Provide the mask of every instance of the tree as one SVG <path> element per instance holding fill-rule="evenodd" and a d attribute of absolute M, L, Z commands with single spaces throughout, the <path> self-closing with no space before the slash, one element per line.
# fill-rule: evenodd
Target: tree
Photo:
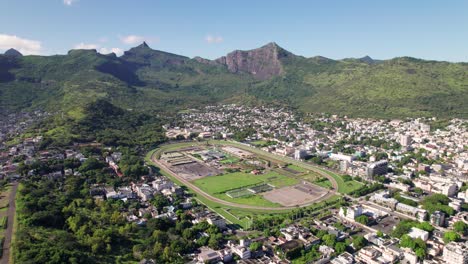
<path fill-rule="evenodd" d="M 182 233 L 182 237 L 187 240 L 189 240 L 189 241 L 194 239 L 195 238 L 197 233 L 196 232 L 194 229 L 188 228 L 189 229 L 185 229 Z"/>
<path fill-rule="evenodd" d="M 450 200 L 446 195 L 440 194 L 433 194 L 423 199 L 422 204 L 423 208 L 427 210 L 429 214 L 431 214 L 436 211 L 441 211 L 449 215 L 454 215 L 455 212 L 454 209 L 449 206 L 448 205 L 450 201 Z"/>
<path fill-rule="evenodd" d="M 357 250 L 359 250 L 367 245 L 367 241 L 363 236 L 359 235 L 353 238 L 353 247 Z"/>
<path fill-rule="evenodd" d="M 250 251 L 251 251 L 253 252 L 258 250 L 264 245 L 260 242 L 254 242 L 252 243 L 251 243 L 249 247 Z"/>
<path fill-rule="evenodd" d="M 378 230 L 376 234 L 379 238 L 380 238 L 384 237 L 384 233 L 382 231 Z"/>
<path fill-rule="evenodd" d="M 161 243 L 165 243 L 167 242 L 169 238 L 166 232 L 159 230 L 155 230 L 152 235 L 152 240 Z"/>
<path fill-rule="evenodd" d="M 337 254 L 340 254 L 344 252 L 346 248 L 346 244 L 343 242 L 340 242 L 336 243 L 336 244 L 334 248 Z"/>
<path fill-rule="evenodd" d="M 74 170 L 80 167 L 81 163 L 78 159 L 74 158 L 69 158 L 71 159 L 65 159 L 64 162 L 64 166 L 66 169 L 70 169 Z"/>
<path fill-rule="evenodd" d="M 468 224 L 467 224 L 462 221 L 457 221 L 453 226 L 454 230 L 462 235 L 467 235 L 468 233 Z"/>
<path fill-rule="evenodd" d="M 327 234 L 323 236 L 322 239 L 326 245 L 330 247 L 334 247 L 334 246 L 336 239 L 336 235 L 332 234 Z"/>
<path fill-rule="evenodd" d="M 82 172 L 86 172 L 88 171 L 100 169 L 104 167 L 104 164 L 96 159 L 94 158 L 90 158 L 83 162 L 83 164 L 79 167 L 79 171 Z"/>
<path fill-rule="evenodd" d="M 391 234 L 394 237 L 400 238 L 404 235 L 410 232 L 411 228 L 415 226 L 417 223 L 417 222 L 409 220 L 401 220 L 395 227 Z"/>
<path fill-rule="evenodd" d="M 150 202 L 152 205 L 156 207 L 158 211 L 161 211 L 165 206 L 169 205 L 169 202 L 165 196 L 159 193 L 154 196 L 154 197 Z"/>
<path fill-rule="evenodd" d="M 449 232 L 445 232 L 443 239 L 446 244 L 453 241 L 456 242 L 460 241 L 461 238 L 459 234 L 453 231 L 447 231 Z"/>
<path fill-rule="evenodd" d="M 426 250 L 425 250 L 422 248 L 417 248 L 415 251 L 416 256 L 420 259 L 424 259 L 426 256 Z"/>
<path fill-rule="evenodd" d="M 428 222 L 422 222 L 418 224 L 417 223 L 416 227 L 425 231 L 429 232 L 433 232 L 435 228 Z"/>
<path fill-rule="evenodd" d="M 219 240 L 216 235 L 211 235 L 208 242 L 208 246 L 211 248 L 216 250 L 219 249 Z"/>
<path fill-rule="evenodd" d="M 361 215 L 355 218 L 356 222 L 357 222 L 364 225 L 368 225 L 369 221 L 369 218 L 365 215 Z"/>
<path fill-rule="evenodd" d="M 407 248 L 414 249 L 416 245 L 414 240 L 408 235 L 403 235 L 400 240 L 400 246 L 403 247 Z"/>

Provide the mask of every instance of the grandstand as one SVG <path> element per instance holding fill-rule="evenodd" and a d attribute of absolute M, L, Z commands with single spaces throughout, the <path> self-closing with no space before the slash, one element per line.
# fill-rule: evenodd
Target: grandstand
<path fill-rule="evenodd" d="M 274 186 L 270 184 L 261 184 L 259 185 L 258 185 L 248 188 L 248 190 L 255 194 L 272 190 L 274 189 Z"/>

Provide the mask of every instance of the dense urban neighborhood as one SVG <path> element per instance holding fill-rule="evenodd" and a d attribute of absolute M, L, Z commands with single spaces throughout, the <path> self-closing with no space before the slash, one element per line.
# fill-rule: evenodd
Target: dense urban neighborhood
<path fill-rule="evenodd" d="M 0 24 L 5 26 L 0 32 L 0 264 L 468 264 L 468 33 L 468 1 L 253 1 L 184 1 L 0 0 Z"/>
<path fill-rule="evenodd" d="M 6 220 L 9 204 L 3 204 L 5 228 L 13 224 L 13 231 L 4 233 L 2 243 L 12 241 L 12 258 L 19 263 L 26 262 L 29 254 L 36 254 L 39 263 L 53 257 L 58 264 L 65 258 L 73 258 L 78 263 L 110 262 L 121 263 L 316 263 L 348 264 L 355 263 L 466 263 L 468 259 L 468 185 L 468 143 L 467 121 L 459 119 L 443 120 L 428 118 L 393 120 L 379 120 L 323 114 L 300 114 L 291 109 L 275 107 L 251 107 L 230 104 L 209 106 L 181 112 L 164 126 L 167 142 L 156 146 L 153 150 L 104 144 L 97 141 L 77 142 L 59 147 L 38 132 L 37 125 L 48 113 L 38 112 L 11 117 L 1 121 L 2 140 L 0 174 L 3 187 L 2 198 L 19 182 L 15 211 L 11 211 L 14 224 Z M 46 248 L 63 246 L 56 244 L 70 235 L 73 239 L 61 255 L 48 255 Z M 48 228 L 56 235 L 39 238 Z M 92 255 L 76 252 L 76 248 L 88 249 Z"/>

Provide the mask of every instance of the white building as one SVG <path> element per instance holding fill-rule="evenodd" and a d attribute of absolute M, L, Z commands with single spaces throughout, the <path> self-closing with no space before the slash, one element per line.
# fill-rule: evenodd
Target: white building
<path fill-rule="evenodd" d="M 400 138 L 400 145 L 404 147 L 406 147 L 410 145 L 411 145 L 412 140 L 411 136 L 407 135 L 401 135 Z"/>
<path fill-rule="evenodd" d="M 449 197 L 453 197 L 456 193 L 458 188 L 456 183 L 444 183 L 438 182 L 433 185 L 433 187 L 432 191 L 438 193 L 443 194 Z"/>
<path fill-rule="evenodd" d="M 228 246 L 230 247 L 232 252 L 237 255 L 242 259 L 247 259 L 251 258 L 251 252 L 248 247 L 249 243 L 247 243 L 249 242 L 242 239 L 238 242 L 240 243 L 239 245 L 235 245 L 234 243 L 230 241 L 228 242 Z"/>
<path fill-rule="evenodd" d="M 414 239 L 420 238 L 421 239 L 424 241 L 427 241 L 429 237 L 429 232 L 423 230 L 418 228 L 412 227 L 408 235 L 409 236 Z"/>
<path fill-rule="evenodd" d="M 221 229 L 221 230 L 226 229 L 226 223 L 225 219 L 217 215 L 213 214 L 208 217 L 207 216 L 207 221 L 210 225 L 214 225 Z"/>
<path fill-rule="evenodd" d="M 354 221 L 355 218 L 361 215 L 362 215 L 362 206 L 360 205 L 354 205 L 356 206 L 346 207 L 341 207 L 339 213 L 340 216 L 348 219 Z"/>
<path fill-rule="evenodd" d="M 333 160 L 338 160 L 343 161 L 352 162 L 353 159 L 354 161 L 354 157 L 349 155 L 339 154 L 332 153 L 329 158 Z"/>
<path fill-rule="evenodd" d="M 354 259 L 353 255 L 347 252 L 344 252 L 335 258 L 329 263 L 334 264 L 352 264 L 354 263 Z"/>
<path fill-rule="evenodd" d="M 451 242 L 445 246 L 443 252 L 443 258 L 446 263 L 455 264 L 467 264 L 468 262 L 468 242 L 460 243 L 455 242 Z"/>

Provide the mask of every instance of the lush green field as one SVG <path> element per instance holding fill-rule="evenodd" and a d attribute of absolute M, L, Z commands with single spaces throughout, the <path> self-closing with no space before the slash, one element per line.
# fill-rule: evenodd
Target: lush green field
<path fill-rule="evenodd" d="M 346 194 L 350 193 L 358 189 L 364 185 L 363 183 L 353 180 L 345 182 L 341 176 L 324 170 L 321 170 L 324 172 L 330 175 L 337 181 L 339 188 L 338 187 L 338 192 Z"/>
<path fill-rule="evenodd" d="M 278 156 L 258 149 L 253 148 L 249 148 L 239 143 L 230 141 L 224 142 L 219 141 L 211 140 L 210 143 L 221 143 L 227 145 L 235 146 L 244 149 L 248 150 L 262 157 L 269 159 L 277 160 L 289 163 L 296 166 L 301 167 L 305 169 L 310 168 L 317 169 L 329 175 L 335 179 L 338 185 L 338 192 L 346 194 L 358 189 L 364 185 L 359 182 L 353 180 L 348 182 L 344 182 L 343 178 L 339 175 L 327 170 L 326 170 L 314 165 L 308 164 L 291 159 L 292 158 Z M 300 176 L 305 178 L 305 180 L 314 181 L 313 178 L 317 174 L 313 173 L 308 176 Z"/>
<path fill-rule="evenodd" d="M 264 183 L 268 183 L 278 187 L 288 186 L 293 185 L 298 183 L 297 179 L 290 178 L 279 174 L 275 172 L 270 172 L 260 175 L 253 175 L 249 173 L 239 172 L 232 173 L 228 173 L 223 175 L 206 177 L 201 179 L 196 180 L 192 182 L 206 192 L 212 194 L 218 194 L 226 192 L 226 191 L 256 184 Z"/>
<path fill-rule="evenodd" d="M 262 145 L 267 144 L 267 141 L 265 140 L 258 140 L 250 142 L 252 145 Z"/>
<path fill-rule="evenodd" d="M 329 180 L 326 180 L 322 181 L 314 181 L 313 183 L 320 186 L 325 188 L 327 189 L 331 189 L 332 185 L 330 181 Z"/>
<path fill-rule="evenodd" d="M 298 172 L 305 172 L 308 170 L 304 168 L 293 164 L 291 164 L 286 167 L 293 170 L 294 170 Z"/>
<path fill-rule="evenodd" d="M 227 201 L 232 202 L 239 204 L 243 204 L 256 206 L 273 207 L 280 207 L 282 206 L 278 204 L 267 200 L 260 195 L 254 195 L 254 194 L 249 196 L 234 198 L 232 198 L 223 193 L 224 194 L 214 194 L 212 195 L 216 197 Z"/>
<path fill-rule="evenodd" d="M 243 209 L 236 207 L 221 205 L 205 198 L 190 190 L 189 190 L 199 202 L 207 206 L 211 210 L 221 215 L 229 222 L 244 228 L 247 228 L 250 224 L 250 218 L 255 215 L 257 217 L 265 217 L 273 215 L 279 215 L 291 212 L 294 209 L 274 210 L 263 210 Z M 188 142 L 166 145 L 165 145 L 148 153 L 145 160 L 148 164 L 152 164 L 150 158 L 153 153 L 156 153 L 156 156 L 164 151 L 173 150 L 180 148 L 199 144 L 202 145 L 206 143 Z M 291 159 L 280 157 L 258 150 L 249 148 L 250 151 L 266 158 L 273 158 L 290 162 Z M 325 203 L 332 203 L 341 197 L 336 195 L 324 201 L 322 201 L 306 208 L 306 209 L 319 210 L 319 207 Z M 237 146 L 246 150 L 246 147 L 238 143 L 232 142 L 211 141 L 209 142 L 218 144 L 223 143 L 227 145 Z M 179 185 L 183 185 L 169 174 L 162 170 L 161 173 Z M 257 177 L 256 179 L 264 175 L 255 176 L 250 174 L 244 173 L 242 178 L 250 178 Z M 217 190 L 228 190 L 229 188 L 218 183 L 216 184 L 219 189 Z M 288 177 L 289 185 L 296 184 L 297 180 Z M 223 193 L 214 194 L 214 196 L 223 195 L 226 201 L 230 199 Z M 267 202 L 266 200 L 256 200 L 256 204 Z M 283 176 L 278 180 L 281 181 L 287 176 Z M 250 201 L 243 201 L 244 204 L 248 204 Z M 270 205 L 267 207 L 274 207 L 279 205 Z M 252 197 L 247 197 L 246 199 L 252 199 Z M 214 177 L 208 177 L 204 179 L 213 178 Z M 243 183 L 247 184 L 248 180 Z M 283 184 L 288 182 L 282 181 Z M 223 177 L 221 176 L 213 176 L 216 177 Z M 240 203 L 240 201 L 236 201 L 235 202 Z M 233 173 L 229 176 L 232 177 Z M 263 198 L 258 196 L 256 197 Z"/>
<path fill-rule="evenodd" d="M 237 163 L 239 160 L 239 158 L 231 156 L 225 156 L 227 157 L 223 159 L 219 162 L 222 164 L 230 164 Z"/>

